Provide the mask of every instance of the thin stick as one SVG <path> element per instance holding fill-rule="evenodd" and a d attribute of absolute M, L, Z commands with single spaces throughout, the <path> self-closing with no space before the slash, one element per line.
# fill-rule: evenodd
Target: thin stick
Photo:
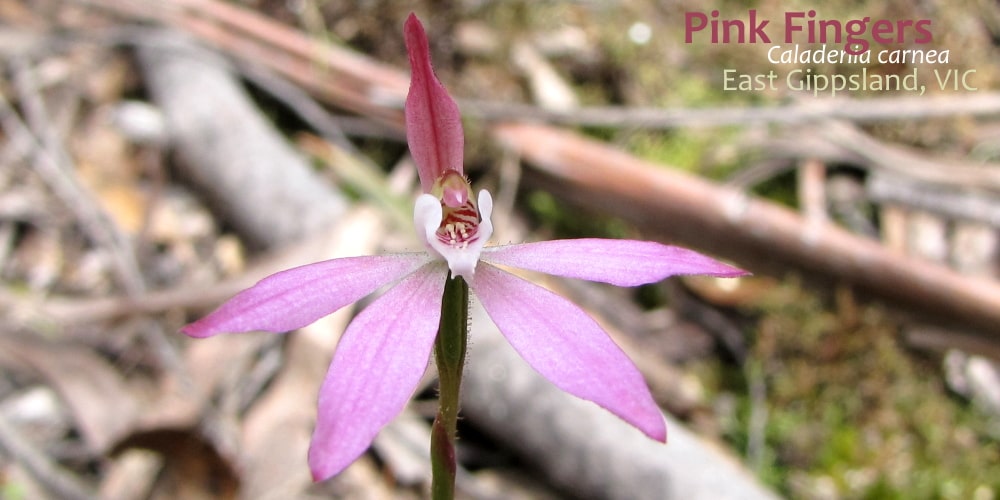
<path fill-rule="evenodd" d="M 128 293 L 141 292 L 144 287 L 142 277 L 130 245 L 124 237 L 110 221 L 93 199 L 77 181 L 71 160 L 51 127 L 45 107 L 30 75 L 31 70 L 21 61 L 15 59 L 14 82 L 26 115 L 26 122 L 21 119 L 4 97 L 0 95 L 0 113 L 4 127 L 9 134 L 25 137 L 34 145 L 34 166 L 37 173 L 69 210 L 75 214 L 82 228 L 94 244 L 112 250 L 114 257 L 114 269 L 121 285 Z"/>
<path fill-rule="evenodd" d="M 54 493 L 60 498 L 72 500 L 84 500 L 96 497 L 82 481 L 52 462 L 20 433 L 4 416 L 0 414 L 0 447 L 8 453 L 48 490 Z"/>
<path fill-rule="evenodd" d="M 859 123 L 937 118 L 961 115 L 982 116 L 1000 115 L 1000 93 L 992 92 L 959 97 L 885 97 L 866 99 L 839 98 L 827 100 L 809 101 L 777 106 L 758 107 L 676 108 L 671 109 L 611 106 L 584 107 L 566 111 L 548 110 L 526 104 L 476 100 L 461 101 L 463 112 L 469 116 L 493 121 L 528 120 L 564 125 L 637 129 L 664 129 L 692 127 L 742 126 L 764 124 L 791 125 L 835 119 L 841 119 Z"/>

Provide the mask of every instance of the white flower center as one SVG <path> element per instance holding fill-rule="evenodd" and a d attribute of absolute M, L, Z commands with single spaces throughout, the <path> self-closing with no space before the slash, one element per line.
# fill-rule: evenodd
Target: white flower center
<path fill-rule="evenodd" d="M 414 222 L 420 237 L 430 252 L 446 260 L 453 276 L 461 276 L 468 281 L 471 281 L 483 247 L 492 235 L 493 229 L 491 220 L 492 210 L 492 196 L 483 189 L 478 196 L 478 206 L 470 199 L 458 207 L 445 206 L 439 198 L 429 194 L 422 194 L 417 198 L 414 211 Z"/>

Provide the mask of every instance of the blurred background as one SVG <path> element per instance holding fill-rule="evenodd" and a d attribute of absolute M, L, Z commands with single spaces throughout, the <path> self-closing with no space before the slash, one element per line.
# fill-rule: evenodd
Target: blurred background
<path fill-rule="evenodd" d="M 889 498 L 994 499 L 1000 492 L 1000 179 L 1000 4 L 985 1 L 863 2 L 611 1 L 442 1 L 0 0 L 0 498 L 423 498 L 428 491 L 427 438 L 434 407 L 434 374 L 428 373 L 414 402 L 355 465 L 326 483 L 312 484 L 305 461 L 319 384 L 351 309 L 288 335 L 250 334 L 193 341 L 176 332 L 236 292 L 277 269 L 340 256 L 418 249 L 410 220 L 418 182 L 406 149 L 401 110 L 409 79 L 401 24 L 412 10 L 425 23 L 437 75 L 459 102 L 465 118 L 467 175 L 496 198 L 496 243 L 579 237 L 643 238 L 694 248 L 749 270 L 754 276 L 732 280 L 677 278 L 633 290 L 535 277 L 588 310 L 636 362 L 670 420 L 670 444 L 649 443 L 595 407 L 564 397 L 505 352 L 486 318 L 475 319 L 459 445 L 459 490 L 463 498 Z M 817 22 L 862 20 L 890 22 L 898 41 L 872 44 L 872 61 L 768 61 L 769 51 L 820 49 L 803 34 L 784 42 L 785 14 L 812 10 Z M 711 20 L 746 22 L 746 40 L 712 43 L 710 26 L 685 43 L 685 22 L 694 12 Z M 818 93 L 796 90 L 803 75 L 856 75 L 866 88 Z M 751 9 L 772 40 L 750 43 Z M 880 52 L 910 49 L 909 59 L 879 62 Z M 929 20 L 925 42 L 906 21 Z M 923 86 L 923 91 L 892 87 L 893 80 Z"/>

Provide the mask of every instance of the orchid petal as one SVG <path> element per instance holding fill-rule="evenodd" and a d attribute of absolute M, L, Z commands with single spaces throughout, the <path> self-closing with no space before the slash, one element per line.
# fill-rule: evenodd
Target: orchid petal
<path fill-rule="evenodd" d="M 461 174 L 463 170 L 464 152 L 464 139 L 461 118 L 457 105 L 434 74 L 430 59 L 428 40 L 420 21 L 411 13 L 404 25 L 405 40 L 411 68 L 411 81 L 404 107 L 407 139 L 408 145 L 419 172 L 423 192 L 430 192 L 435 181 L 447 170 L 453 170 Z"/>
<path fill-rule="evenodd" d="M 181 331 L 189 336 L 201 338 L 227 332 L 244 332 L 257 330 L 284 332 L 301 328 L 371 293 L 381 286 L 395 281 L 427 262 L 428 256 L 421 254 L 403 254 L 399 255 L 352 257 L 330 260 L 298 267 L 277 273 L 263 279 L 254 286 L 239 293 L 206 317 L 184 327 Z"/>
<path fill-rule="evenodd" d="M 656 440 L 666 441 L 666 429 L 664 419 L 637 368 L 599 325 L 582 310 L 567 300 L 547 290 L 484 262 L 479 268 L 471 287 L 488 314 L 517 352 L 537 371 L 561 389 L 578 397 L 597 403 Z"/>
<path fill-rule="evenodd" d="M 647 241 L 600 239 L 572 239 L 547 241 L 487 248 L 483 250 L 482 259 L 488 262 L 560 276 L 604 282 L 620 286 L 635 286 L 659 281 L 673 275 L 703 274 L 720 277 L 737 277 L 748 273 L 691 250 Z"/>
<path fill-rule="evenodd" d="M 408 276 L 357 315 L 342 336 L 319 394 L 317 422 L 309 450 L 309 462 L 314 480 L 323 480 L 342 471 L 368 448 L 378 431 L 400 413 L 416 388 L 425 370 L 439 324 L 442 297 L 446 276 L 443 265 L 431 262 Z"/>

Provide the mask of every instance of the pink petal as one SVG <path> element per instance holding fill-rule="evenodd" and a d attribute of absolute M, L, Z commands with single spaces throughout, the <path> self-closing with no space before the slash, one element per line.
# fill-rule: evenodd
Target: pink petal
<path fill-rule="evenodd" d="M 514 348 L 532 367 L 562 390 L 598 404 L 633 425 L 653 439 L 665 442 L 666 434 L 664 419 L 638 370 L 623 352 L 597 323 L 578 307 L 556 294 L 483 262 L 479 267 L 472 285 L 475 293 L 489 315 Z"/>
<path fill-rule="evenodd" d="M 412 155 L 419 171 L 423 192 L 429 193 L 435 181 L 448 169 L 463 173 L 463 158 L 464 139 L 461 118 L 457 105 L 434 74 L 431 64 L 427 37 L 419 20 L 412 12 L 404 24 L 405 43 L 407 47 L 411 69 L 411 81 L 405 105 L 405 116 L 407 140 Z"/>
<path fill-rule="evenodd" d="M 307 265 L 280 272 L 265 278 L 252 287 L 239 293 L 207 316 L 182 328 L 182 332 L 193 337 L 206 337 L 227 332 L 242 332 L 260 330 L 275 332 L 285 332 L 305 326 L 371 293 L 381 286 L 393 282 L 427 262 L 428 258 L 425 254 L 404 254 L 400 255 L 370 256 L 335 259 Z"/>
<path fill-rule="evenodd" d="M 655 282 L 674 275 L 702 274 L 721 277 L 733 277 L 745 275 L 745 271 L 722 263 L 692 250 L 645 241 L 606 239 L 569 239 L 485 248 L 482 254 L 483 261 L 555 275 L 610 283 L 619 286 L 634 286 Z"/>
<path fill-rule="evenodd" d="M 411 396 L 426 368 L 439 323 L 442 296 L 447 272 L 442 263 L 431 263 L 408 276 L 365 309 L 352 321 L 340 341 L 319 394 L 318 417 L 309 452 L 309 462 L 314 480 L 320 481 L 339 473 L 366 450 L 380 429 L 399 414 Z"/>

